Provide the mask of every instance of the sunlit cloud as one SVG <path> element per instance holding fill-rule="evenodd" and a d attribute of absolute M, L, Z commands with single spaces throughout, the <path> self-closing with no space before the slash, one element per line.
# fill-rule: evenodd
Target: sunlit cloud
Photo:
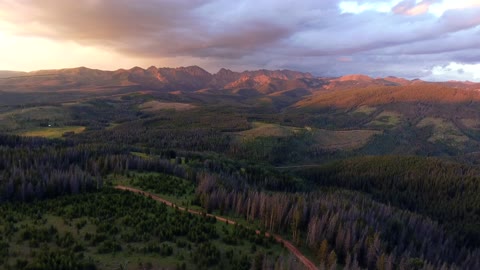
<path fill-rule="evenodd" d="M 428 78 L 432 80 L 439 80 L 440 77 L 442 81 L 447 80 L 470 81 L 480 81 L 480 64 L 465 64 L 452 62 L 447 65 L 441 65 L 433 67 L 431 71 L 432 74 Z"/>
<path fill-rule="evenodd" d="M 435 16 L 440 16 L 444 14 L 446 11 L 451 10 L 459 10 L 463 9 L 476 8 L 480 7 L 480 1 L 478 0 L 443 0 L 443 1 L 431 5 L 429 9 L 431 13 L 437 15 Z"/>
<path fill-rule="evenodd" d="M 392 11 L 397 14 L 401 14 L 405 15 L 414 16 L 421 15 L 427 13 L 429 10 L 430 6 L 436 2 L 439 2 L 439 0 L 423 0 L 419 1 L 413 0 L 403 0 L 394 7 L 393 7 Z"/>
<path fill-rule="evenodd" d="M 341 12 L 341 13 L 345 13 L 358 14 L 367 11 L 372 11 L 386 13 L 390 12 L 391 10 L 399 1 L 398 0 L 396 1 L 384 1 L 380 2 L 376 1 L 369 2 L 349 1 L 343 1 L 339 3 L 339 8 Z"/>

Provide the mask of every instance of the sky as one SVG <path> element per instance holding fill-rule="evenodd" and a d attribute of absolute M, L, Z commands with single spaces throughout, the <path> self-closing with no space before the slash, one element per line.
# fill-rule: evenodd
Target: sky
<path fill-rule="evenodd" d="M 337 76 L 362 73 L 375 77 L 395 76 L 413 79 L 418 78 L 434 81 L 459 80 L 480 81 L 480 0 L 250 0 L 81 0 L 0 0 L 0 70 L 27 71 L 85 66 L 91 68 L 110 70 L 138 66 L 146 68 L 150 66 L 169 67 L 198 65 L 213 73 L 223 67 L 238 71 L 258 69 L 289 69 L 309 72 L 319 76 Z"/>

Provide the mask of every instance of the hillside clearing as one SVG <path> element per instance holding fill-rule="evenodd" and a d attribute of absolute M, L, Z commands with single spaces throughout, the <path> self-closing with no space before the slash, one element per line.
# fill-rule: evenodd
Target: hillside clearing
<path fill-rule="evenodd" d="M 260 122 L 251 122 L 252 127 L 251 129 L 235 133 L 246 139 L 251 139 L 259 137 L 287 137 L 306 129 L 302 128 L 286 126 L 276 124 Z"/>
<path fill-rule="evenodd" d="M 317 148 L 328 149 L 332 149 L 350 150 L 357 149 L 367 144 L 374 135 L 382 134 L 382 131 L 372 130 L 357 130 L 335 131 L 322 129 L 318 129 L 314 131 L 314 136 Z"/>
<path fill-rule="evenodd" d="M 194 105 L 186 103 L 176 103 L 156 101 L 154 99 L 153 101 L 149 101 L 144 103 L 140 105 L 140 109 L 143 111 L 152 112 L 162 110 L 170 110 L 181 111 L 188 110 L 196 108 Z"/>
<path fill-rule="evenodd" d="M 462 147 L 463 144 L 469 140 L 469 138 L 463 134 L 461 132 L 453 123 L 445 119 L 440 118 L 426 117 L 420 121 L 417 125 L 419 128 L 431 126 L 433 127 L 433 132 L 431 136 L 428 140 L 430 142 L 444 142 L 452 146 Z"/>
<path fill-rule="evenodd" d="M 66 126 L 64 127 L 49 127 L 34 129 L 20 134 L 21 136 L 32 137 L 56 138 L 61 138 L 64 133 L 69 132 L 74 132 L 75 134 L 83 132 L 86 128 L 83 126 Z"/>
<path fill-rule="evenodd" d="M 362 113 L 368 115 L 370 115 L 376 111 L 376 108 L 374 107 L 369 106 L 365 105 L 359 107 L 353 112 L 358 113 Z"/>
<path fill-rule="evenodd" d="M 384 111 L 378 115 L 374 120 L 366 125 L 374 127 L 391 128 L 396 126 L 400 123 L 401 119 L 401 114 L 395 112 L 389 111 Z"/>
<path fill-rule="evenodd" d="M 252 129 L 235 133 L 245 139 L 253 139 L 261 137 L 285 137 L 292 136 L 301 132 L 306 132 L 312 135 L 315 148 L 328 149 L 337 149 L 348 150 L 357 149 L 365 145 L 375 135 L 382 134 L 382 131 L 374 130 L 337 130 L 317 129 L 309 127 L 300 128 L 260 122 L 252 122 Z"/>

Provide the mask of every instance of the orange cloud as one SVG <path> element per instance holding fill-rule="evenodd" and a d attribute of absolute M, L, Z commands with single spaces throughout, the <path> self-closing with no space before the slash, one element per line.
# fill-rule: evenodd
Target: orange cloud
<path fill-rule="evenodd" d="M 425 0 L 417 4 L 415 0 L 404 0 L 395 6 L 392 10 L 395 14 L 398 14 L 412 16 L 421 15 L 427 13 L 429 10 L 430 6 L 436 2 L 435 0 Z"/>

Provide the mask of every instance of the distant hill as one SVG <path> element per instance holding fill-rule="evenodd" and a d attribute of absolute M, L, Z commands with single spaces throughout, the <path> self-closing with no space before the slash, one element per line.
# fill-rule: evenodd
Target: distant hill
<path fill-rule="evenodd" d="M 6 78 L 13 77 L 22 76 L 28 73 L 24 72 L 12 71 L 0 71 L 0 78 Z"/>
<path fill-rule="evenodd" d="M 468 103 L 476 101 L 480 101 L 480 92 L 459 88 L 461 89 L 449 87 L 445 84 L 431 84 L 419 84 L 395 86 L 371 86 L 363 88 L 356 88 L 340 91 L 319 92 L 304 100 L 298 102 L 295 106 L 300 107 L 313 107 L 331 106 L 343 108 L 355 107 L 365 105 L 372 106 L 403 102 L 415 102 L 438 103 L 450 104 L 457 103 Z"/>

